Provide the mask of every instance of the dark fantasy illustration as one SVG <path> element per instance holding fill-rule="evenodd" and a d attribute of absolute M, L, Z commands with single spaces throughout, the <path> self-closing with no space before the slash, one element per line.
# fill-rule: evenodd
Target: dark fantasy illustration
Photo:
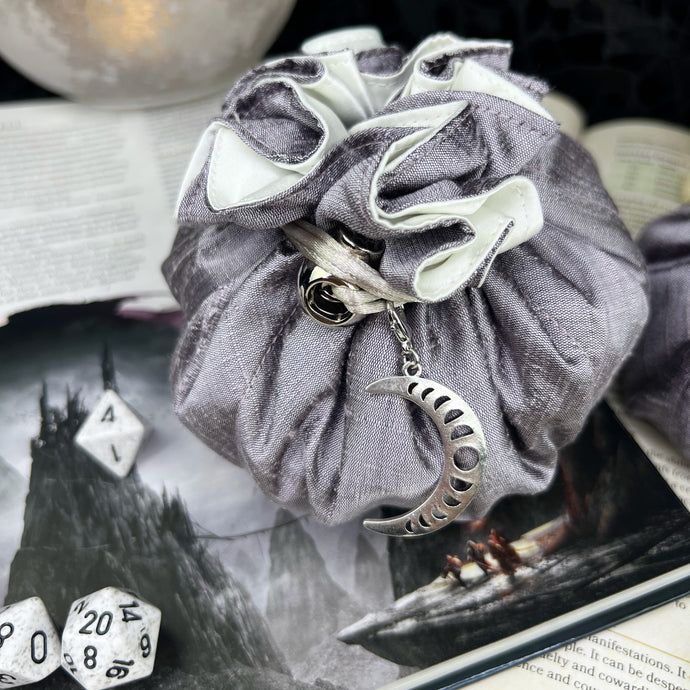
<path fill-rule="evenodd" d="M 161 448 L 171 454 L 165 424 L 154 419 L 153 450 L 145 450 L 132 472 L 124 478 L 115 476 L 72 442 L 87 413 L 84 398 L 62 368 L 62 380 L 72 388 L 61 394 L 53 376 L 36 379 L 34 366 L 24 376 L 19 358 L 12 390 L 18 395 L 27 386 L 36 393 L 30 473 L 18 550 L 4 531 L 0 573 L 8 572 L 5 604 L 40 595 L 59 629 L 64 623 L 71 602 L 86 593 L 110 586 L 135 592 L 161 609 L 162 621 L 154 674 L 136 685 L 148 688 L 304 688 L 338 690 L 381 687 L 413 671 L 481 647 L 679 567 L 690 561 L 690 518 L 607 407 L 599 406 L 579 440 L 561 454 L 559 476 L 549 491 L 538 496 L 505 498 L 486 519 L 455 524 L 423 539 L 388 539 L 366 532 L 357 521 L 337 528 L 322 526 L 302 515 L 277 507 L 265 527 L 245 529 L 251 516 L 232 506 L 232 486 L 223 487 L 230 495 L 221 517 L 228 536 L 204 528 L 187 504 L 199 505 L 198 496 L 184 485 L 149 486 Z M 163 376 L 164 367 L 151 365 L 172 344 L 173 334 L 141 325 L 129 328 L 125 340 L 112 331 L 112 348 L 99 364 L 99 345 L 85 337 L 74 360 L 93 359 L 107 387 L 113 388 L 119 363 L 127 374 L 120 385 L 124 395 L 134 370 L 141 376 Z M 2 465 L 5 514 L 15 516 L 22 493 L 22 476 L 6 460 Z M 132 368 L 126 349 L 148 342 L 153 354 Z M 35 687 L 77 687 L 60 670 Z M 55 346 L 75 348 L 74 333 Z M 381 517 L 397 516 L 399 509 L 391 506 Z"/>
<path fill-rule="evenodd" d="M 195 538 L 193 526 L 181 500 L 176 495 L 158 497 L 144 486 L 135 471 L 125 479 L 114 478 L 73 446 L 72 439 L 85 415 L 78 396 L 70 394 L 63 409 L 50 405 L 46 391 L 41 398 L 41 430 L 32 444 L 33 465 L 21 547 L 12 563 L 7 600 L 12 601 L 39 594 L 56 620 L 65 620 L 68 605 L 82 593 L 113 585 L 134 590 L 161 607 L 164 619 L 155 675 L 141 686 L 155 688 L 296 687 L 283 656 L 279 652 L 264 621 L 245 592 Z M 45 683 L 45 687 L 73 687 L 73 682 L 58 674 Z"/>
<path fill-rule="evenodd" d="M 688 563 L 690 522 L 686 509 L 669 497 L 669 491 L 637 445 L 621 428 L 608 406 L 597 407 L 581 437 L 560 455 L 560 478 L 548 493 L 534 497 L 515 497 L 502 502 L 487 519 L 468 524 L 454 524 L 446 534 L 434 536 L 437 542 L 431 549 L 425 543 L 389 541 L 390 566 L 396 597 L 395 604 L 365 617 L 339 634 L 343 641 L 359 644 L 393 661 L 418 665 L 435 663 L 525 629 L 642 581 Z M 441 573 L 435 572 L 428 558 L 430 551 L 446 553 L 446 564 Z M 456 550 L 465 543 L 465 552 Z"/>

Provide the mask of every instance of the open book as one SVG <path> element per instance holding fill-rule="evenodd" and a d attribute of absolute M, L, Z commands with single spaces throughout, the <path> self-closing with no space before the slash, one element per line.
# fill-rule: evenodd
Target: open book
<path fill-rule="evenodd" d="M 142 309 L 164 310 L 177 308 L 159 270 L 176 234 L 173 212 L 180 181 L 200 133 L 219 107 L 221 95 L 182 105 L 141 111 L 108 112 L 62 101 L 51 101 L 5 106 L 0 112 L 0 325 L 14 313 L 52 304 L 84 303 L 127 297 L 147 298 L 135 305 Z"/>
<path fill-rule="evenodd" d="M 0 340 L 0 528 L 0 605 L 39 595 L 58 624 L 64 623 L 71 601 L 108 583 L 127 587 L 159 607 L 164 615 L 153 677 L 145 686 L 170 689 L 373 690 L 438 690 L 519 661 L 519 666 L 480 682 L 476 690 L 656 690 L 688 690 L 690 674 L 690 598 L 680 599 L 642 617 L 621 623 L 623 618 L 676 597 L 690 588 L 690 515 L 635 443 L 653 458 L 681 499 L 690 505 L 690 475 L 667 448 L 633 426 L 633 441 L 606 406 L 599 406 L 577 442 L 562 453 L 559 474 L 549 490 L 539 495 L 506 497 L 481 521 L 454 524 L 421 539 L 391 539 L 363 529 L 359 520 L 330 528 L 303 514 L 284 510 L 262 495 L 246 471 L 221 458 L 188 431 L 174 416 L 168 384 L 169 357 L 179 334 L 171 326 L 119 320 L 101 314 L 56 325 L 49 333 L 8 328 Z M 101 397 L 104 385 L 116 385 L 122 398 L 156 429 L 137 457 L 135 471 L 119 479 L 76 448 L 70 440 Z M 59 673 L 35 688 L 70 690 L 74 682 Z M 526 658 L 548 648 L 554 648 L 541 658 Z"/>
<path fill-rule="evenodd" d="M 586 116 L 582 108 L 562 93 L 552 92 L 545 97 L 544 105 L 561 124 L 561 130 L 581 143 L 595 159 L 604 185 L 618 207 L 621 215 L 633 238 L 636 239 L 649 222 L 672 211 L 681 204 L 690 202 L 690 129 L 656 120 L 644 119 L 619 119 L 605 122 L 586 128 Z"/>

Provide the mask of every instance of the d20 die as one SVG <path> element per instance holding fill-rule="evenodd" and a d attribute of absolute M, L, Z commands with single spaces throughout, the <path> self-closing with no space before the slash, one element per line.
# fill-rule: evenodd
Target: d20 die
<path fill-rule="evenodd" d="M 101 464 L 120 477 L 126 476 L 132 468 L 139 448 L 146 434 L 146 426 L 133 410 L 112 390 L 106 390 L 75 436 L 75 443 Z"/>
<path fill-rule="evenodd" d="M 45 678 L 56 670 L 60 664 L 60 639 L 42 600 L 37 596 L 0 608 L 0 688 L 15 687 L 35 682 Z"/>
<path fill-rule="evenodd" d="M 131 593 L 112 587 L 108 587 L 75 601 L 71 606 L 62 636 L 62 667 L 88 690 L 100 690 L 149 676 L 153 670 L 161 619 L 161 614 L 159 609 Z"/>

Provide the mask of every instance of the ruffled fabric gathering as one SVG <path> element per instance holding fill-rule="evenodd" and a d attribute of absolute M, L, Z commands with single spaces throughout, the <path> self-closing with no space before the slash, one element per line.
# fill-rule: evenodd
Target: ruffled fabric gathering
<path fill-rule="evenodd" d="M 429 38 L 409 54 L 383 44 L 377 31 L 365 29 L 327 35 L 305 43 L 303 54 L 266 63 L 241 78 L 228 95 L 221 114 L 205 131 L 187 172 L 179 202 L 180 231 L 163 272 L 188 318 L 171 369 L 175 406 L 183 422 L 223 456 L 249 469 L 263 491 L 285 506 L 310 511 L 327 524 L 345 521 L 383 504 L 416 506 L 437 482 L 443 461 L 440 438 L 431 421 L 404 401 L 365 394 L 368 382 L 398 373 L 399 350 L 380 311 L 387 300 L 405 302 L 412 335 L 429 376 L 461 394 L 481 419 L 490 452 L 482 488 L 464 517 L 481 517 L 502 495 L 543 491 L 554 475 L 558 448 L 572 440 L 635 342 L 647 318 L 646 279 L 641 260 L 601 183 L 588 153 L 563 134 L 540 102 L 545 84 L 509 70 L 511 46 L 506 42 L 463 40 L 447 33 Z M 369 316 L 350 328 L 334 329 L 317 324 L 299 308 L 296 287 L 298 269 L 310 251 L 323 258 L 362 294 L 352 296 Z M 381 264 L 367 272 L 338 259 L 336 235 L 342 230 L 382 243 Z"/>
<path fill-rule="evenodd" d="M 384 46 L 377 31 L 355 31 L 336 38 L 344 44 L 353 39 L 359 47 L 281 59 L 267 63 L 242 78 L 227 97 L 222 116 L 207 129 L 182 186 L 188 190 L 201 171 L 206 183 L 196 187 L 197 195 L 188 192 L 178 211 L 180 222 L 216 221 L 220 217 L 254 229 L 271 229 L 301 218 L 312 218 L 317 226 L 330 230 L 340 225 L 359 235 L 386 241 L 386 251 L 379 270 L 384 279 L 415 302 L 443 300 L 460 287 L 480 284 L 496 256 L 536 234 L 542 228 L 542 214 L 535 185 L 517 171 L 559 128 L 537 99 L 546 89 L 542 83 L 506 73 L 512 48 L 507 43 L 467 41 L 446 33 L 431 37 L 406 57 L 399 48 Z M 327 49 L 328 40 L 307 42 L 308 51 Z"/>
<path fill-rule="evenodd" d="M 684 205 L 669 215 L 654 221 L 645 231 L 638 244 L 648 264 L 650 288 L 650 318 L 638 345 L 622 373 L 621 382 L 626 404 L 632 413 L 647 420 L 665 433 L 686 459 L 690 456 L 690 205 Z"/>

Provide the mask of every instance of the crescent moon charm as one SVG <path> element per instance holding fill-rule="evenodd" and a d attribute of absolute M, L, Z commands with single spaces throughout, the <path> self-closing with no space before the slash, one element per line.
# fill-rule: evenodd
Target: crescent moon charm
<path fill-rule="evenodd" d="M 367 386 L 366 391 L 372 394 L 393 394 L 410 400 L 431 416 L 442 437 L 445 459 L 442 475 L 432 494 L 418 507 L 402 515 L 386 519 L 366 519 L 363 523 L 368 529 L 389 536 L 412 537 L 431 533 L 447 525 L 466 509 L 478 491 L 487 454 L 485 439 L 479 420 L 468 404 L 457 394 L 434 381 L 416 376 L 395 376 L 375 381 Z M 466 463 L 467 456 L 471 456 L 474 462 L 468 467 Z"/>

